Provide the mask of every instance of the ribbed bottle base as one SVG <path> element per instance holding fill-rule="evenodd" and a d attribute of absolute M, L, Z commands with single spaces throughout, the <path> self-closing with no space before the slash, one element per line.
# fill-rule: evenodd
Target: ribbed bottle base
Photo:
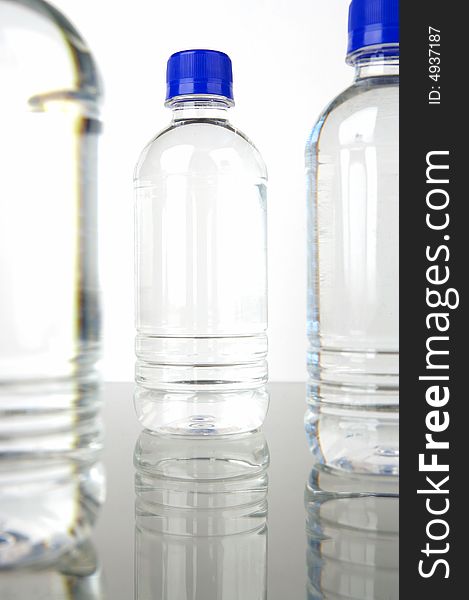
<path fill-rule="evenodd" d="M 366 408 L 361 409 L 328 405 L 309 405 L 305 417 L 305 427 L 311 451 L 318 463 L 342 471 L 366 474 L 399 475 L 399 416 L 397 411 L 377 410 Z"/>
<path fill-rule="evenodd" d="M 0 473 L 0 569 L 31 565 L 48 565 L 88 536 L 104 497 L 104 473 L 99 461 L 103 440 L 100 416 L 99 388 L 95 374 L 85 377 L 75 377 L 37 381 L 2 381 L 0 393 L 0 454 L 2 458 Z"/>
<path fill-rule="evenodd" d="M 257 429 L 262 425 L 268 408 L 269 396 L 265 386 L 261 385 L 252 389 L 236 390 L 212 389 L 207 391 L 198 389 L 175 390 L 151 389 L 137 386 L 134 398 L 136 412 L 139 420 L 145 428 L 155 431 L 166 433 L 196 436 L 217 435 L 225 435 L 250 431 Z"/>
<path fill-rule="evenodd" d="M 268 374 L 266 361 L 267 341 L 265 334 L 250 336 L 210 337 L 167 337 L 138 335 L 136 341 L 137 353 L 135 407 L 139 419 L 146 428 L 156 431 L 193 435 L 230 434 L 254 430 L 262 425 L 268 407 L 268 396 L 265 386 Z"/>
<path fill-rule="evenodd" d="M 311 450 L 319 464 L 344 472 L 395 476 L 399 474 L 399 353 L 392 351 L 336 349 L 322 347 L 318 350 L 313 347 L 308 354 L 308 368 L 310 379 L 307 388 L 307 410 L 305 420 L 306 430 Z"/>

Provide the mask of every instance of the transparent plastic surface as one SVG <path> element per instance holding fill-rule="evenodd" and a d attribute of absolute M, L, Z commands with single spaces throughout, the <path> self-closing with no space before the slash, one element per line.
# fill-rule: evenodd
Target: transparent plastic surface
<path fill-rule="evenodd" d="M 354 84 L 333 101 L 317 122 L 308 142 L 306 152 L 308 195 L 308 337 L 309 341 L 308 362 L 309 377 L 316 386 L 316 400 L 322 402 L 384 406 L 396 406 L 398 401 L 399 323 L 398 303 L 399 287 L 399 193 L 398 135 L 399 129 L 399 62 L 398 55 L 356 56 L 357 75 Z"/>
<path fill-rule="evenodd" d="M 40 568 L 16 570 L 12 569 L 0 571 L 0 588 L 3 600 L 44 600 L 101 600 L 105 597 L 101 579 L 101 574 L 95 549 L 89 540 L 85 540 L 51 565 Z"/>
<path fill-rule="evenodd" d="M 88 536 L 104 498 L 105 488 L 103 468 L 99 462 L 99 456 L 102 443 L 100 421 L 92 420 L 76 421 L 74 426 L 56 423 L 57 427 L 46 434 L 42 431 L 35 435 L 30 431 L 16 430 L 17 438 L 1 438 L 0 453 L 3 457 L 0 463 L 0 568 L 8 568 L 49 564 L 81 542 Z"/>
<path fill-rule="evenodd" d="M 397 600 L 399 596 L 399 514 L 398 481 L 397 477 L 343 475 L 320 466 L 312 469 L 305 493 L 308 579 L 307 584 L 307 600 Z"/>
<path fill-rule="evenodd" d="M 266 560 L 267 472 L 269 456 L 266 440 L 261 432 L 225 437 L 214 437 L 198 441 L 180 436 L 161 435 L 144 431 L 140 436 L 135 449 L 136 483 L 136 599 L 149 600 L 156 597 L 162 600 L 258 600 L 266 597 Z"/>
<path fill-rule="evenodd" d="M 142 409 L 138 415 L 158 411 L 160 418 L 144 422 L 145 426 L 173 432 L 190 430 L 191 417 L 206 419 L 213 433 L 227 433 L 258 427 L 266 415 L 259 416 L 259 403 L 239 402 L 239 414 L 231 418 L 235 405 L 229 406 L 235 392 L 242 390 L 245 398 L 256 395 L 255 389 L 264 385 L 267 378 L 266 184 L 267 178 L 265 166 L 258 152 L 249 140 L 229 123 L 227 113 L 230 102 L 219 97 L 188 97 L 172 99 L 173 119 L 171 125 L 156 136 L 143 151 L 135 171 L 136 207 L 136 352 L 138 359 L 136 366 L 137 400 Z M 182 393 L 191 398 L 181 403 Z M 205 412 L 212 405 L 216 412 Z M 209 391 L 216 393 L 207 401 Z M 228 407 L 224 415 L 223 402 Z"/>
<path fill-rule="evenodd" d="M 309 447 L 317 462 L 344 474 L 353 472 L 365 474 L 388 475 L 399 475 L 399 416 L 397 411 L 388 407 L 371 407 L 365 404 L 355 405 L 319 402 L 315 401 L 315 385 L 311 383 L 308 387 L 307 402 L 308 406 L 305 416 L 305 426 Z"/>
<path fill-rule="evenodd" d="M 372 53 L 357 52 L 353 59 L 356 69 L 355 82 L 333 101 L 317 122 L 306 147 L 308 202 L 308 355 L 307 360 L 309 380 L 306 426 L 313 453 L 324 464 L 337 468 L 362 472 L 396 474 L 399 470 L 398 408 L 399 400 L 399 61 L 399 49 L 392 47 L 382 51 L 379 47 Z"/>
<path fill-rule="evenodd" d="M 154 431 L 162 431 L 168 433 L 182 433 L 192 436 L 209 436 L 215 434 L 233 434 L 255 430 L 261 426 L 267 412 L 269 401 L 269 394 L 266 386 L 256 387 L 249 389 L 224 389 L 209 391 L 192 386 L 187 390 L 181 389 L 157 390 L 136 386 L 134 401 L 136 412 L 140 421 L 145 427 Z"/>
<path fill-rule="evenodd" d="M 0 187 L 0 413 L 3 435 L 7 435 L 10 418 L 13 427 L 20 410 L 37 420 L 33 428 L 47 431 L 50 412 L 88 406 L 90 398 L 89 389 L 96 381 L 95 365 L 99 354 L 99 308 L 96 241 L 96 150 L 100 124 L 98 119 L 99 83 L 94 63 L 86 45 L 76 30 L 57 10 L 41 0 L 0 0 L 0 74 L 2 81 L 2 94 L 0 100 L 0 161 L 2 168 Z"/>

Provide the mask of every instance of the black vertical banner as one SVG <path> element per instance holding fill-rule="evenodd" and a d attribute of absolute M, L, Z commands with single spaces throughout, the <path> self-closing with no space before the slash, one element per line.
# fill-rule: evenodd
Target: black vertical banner
<path fill-rule="evenodd" d="M 465 543 L 468 529 L 463 510 L 467 502 L 465 488 L 469 480 L 469 430 L 467 418 L 469 400 L 463 378 L 469 378 L 469 364 L 465 341 L 469 338 L 466 283 L 469 273 L 469 194 L 462 184 L 469 173 L 469 151 L 462 146 L 469 129 L 467 113 L 465 43 L 469 38 L 465 23 L 465 3 L 430 1 L 418 2 L 401 1 L 400 176 L 400 463 L 400 535 L 400 598 L 450 599 L 468 596 L 464 584 L 467 572 Z"/>

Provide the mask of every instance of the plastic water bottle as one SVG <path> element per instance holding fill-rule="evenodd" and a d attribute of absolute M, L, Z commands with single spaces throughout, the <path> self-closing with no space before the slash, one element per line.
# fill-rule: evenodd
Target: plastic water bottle
<path fill-rule="evenodd" d="M 398 420 L 399 324 L 398 306 L 399 260 L 398 226 L 399 202 L 398 190 L 399 72 L 399 0 L 353 0 L 350 6 L 347 62 L 355 68 L 355 78 L 352 85 L 332 101 L 320 117 L 309 139 L 306 152 L 308 199 L 308 368 L 311 383 L 309 397 L 311 407 L 308 422 L 317 422 L 321 410 L 335 411 L 333 418 L 341 420 L 340 410 L 347 410 L 344 427 L 336 429 L 341 436 L 360 442 L 354 434 L 352 409 L 359 420 L 371 416 L 365 429 L 375 428 L 379 434 L 382 414 L 386 417 L 383 427 L 389 432 L 389 419 Z M 398 457 L 398 438 L 387 435 L 364 435 L 362 451 L 386 458 L 377 462 L 386 473 L 396 472 Z M 354 469 L 354 459 L 346 456 L 346 448 L 341 448 L 341 466 Z M 371 438 L 377 442 L 373 448 L 364 448 Z M 363 453 L 359 461 L 365 462 Z"/>
<path fill-rule="evenodd" d="M 96 362 L 99 356 L 100 330 L 97 264 L 97 197 L 96 155 L 100 124 L 99 118 L 100 82 L 92 55 L 75 27 L 56 9 L 42 0 L 0 0 L 0 77 L 3 85 L 0 100 L 0 407 L 0 568 L 42 564 L 55 559 L 87 536 L 103 497 L 104 482 L 97 458 L 102 444 Z M 39 582 L 33 597 L 43 596 Z M 20 578 L 24 586 L 24 596 L 28 596 L 26 579 Z"/>
<path fill-rule="evenodd" d="M 254 429 L 262 423 L 267 409 L 267 395 L 263 387 L 267 379 L 266 208 L 266 167 L 258 151 L 247 137 L 229 123 L 228 110 L 233 104 L 231 61 L 225 53 L 208 50 L 187 50 L 172 55 L 168 61 L 166 106 L 172 110 L 172 122 L 144 148 L 135 171 L 136 207 L 136 355 L 136 381 L 138 385 L 135 400 L 138 415 L 146 427 L 177 433 L 232 433 Z"/>
<path fill-rule="evenodd" d="M 93 58 L 81 36 L 59 11 L 41 0 L 0 0 L 0 70 L 3 92 L 0 99 L 0 162 L 2 166 L 0 186 L 0 414 L 2 439 L 14 429 L 16 440 L 26 429 L 47 432 L 53 412 L 72 410 L 96 410 L 96 364 L 99 354 L 99 300 L 97 270 L 97 199 L 96 154 L 100 125 L 99 118 L 100 82 Z"/>

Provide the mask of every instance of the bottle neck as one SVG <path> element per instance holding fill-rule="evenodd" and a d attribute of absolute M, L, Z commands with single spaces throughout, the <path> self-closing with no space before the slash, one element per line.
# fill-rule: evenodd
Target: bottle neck
<path fill-rule="evenodd" d="M 228 109 L 233 106 L 233 100 L 219 96 L 207 96 L 199 97 L 191 95 L 189 96 L 179 96 L 171 99 L 166 102 L 166 106 L 171 108 L 173 121 L 200 119 L 221 120 L 228 120 Z"/>
<path fill-rule="evenodd" d="M 392 48 L 371 50 L 363 49 L 349 58 L 348 62 L 355 67 L 355 81 L 359 81 L 371 77 L 399 77 L 399 48 L 394 47 Z"/>

